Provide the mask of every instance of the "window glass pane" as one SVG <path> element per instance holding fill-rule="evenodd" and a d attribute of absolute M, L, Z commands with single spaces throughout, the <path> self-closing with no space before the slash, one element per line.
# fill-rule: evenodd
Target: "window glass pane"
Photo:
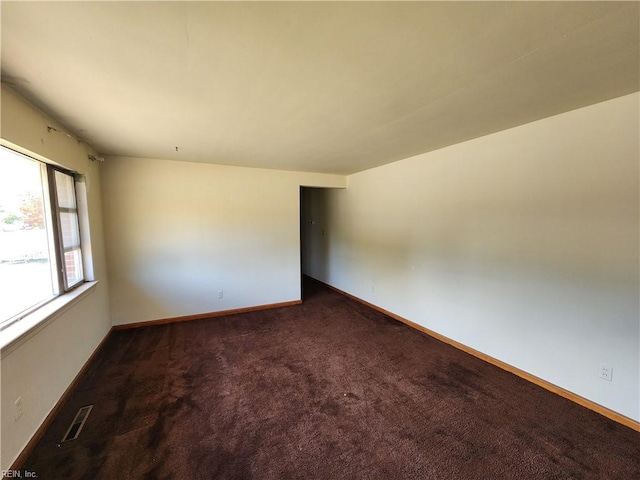
<path fill-rule="evenodd" d="M 65 269 L 67 282 L 67 286 L 71 287 L 83 280 L 82 264 L 81 253 L 79 249 L 75 249 L 71 251 L 65 252 L 64 257 Z"/>
<path fill-rule="evenodd" d="M 58 205 L 62 208 L 76 209 L 75 191 L 74 184 L 75 182 L 72 176 L 56 170 L 55 177 L 56 189 L 58 201 Z"/>
<path fill-rule="evenodd" d="M 18 154 L 6 148 L 0 148 L 0 238 L 0 323 L 53 296 L 54 292 L 51 272 L 47 226 L 44 207 L 44 199 L 40 163 Z"/>
<path fill-rule="evenodd" d="M 56 211 L 59 221 L 61 245 L 61 254 L 63 258 L 63 266 L 65 289 L 69 289 L 83 280 L 82 263 L 82 257 L 80 247 L 80 237 L 78 215 L 76 207 L 77 204 L 75 194 L 75 180 L 72 175 L 57 170 L 53 172 L 57 199 L 57 206 Z"/>
<path fill-rule="evenodd" d="M 66 251 L 69 247 L 80 247 L 80 242 L 77 213 L 60 212 L 60 223 L 63 245 L 63 247 Z"/>

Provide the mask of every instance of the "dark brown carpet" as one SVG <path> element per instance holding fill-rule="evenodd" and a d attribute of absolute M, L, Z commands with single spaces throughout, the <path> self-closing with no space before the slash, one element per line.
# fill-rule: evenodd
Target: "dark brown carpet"
<path fill-rule="evenodd" d="M 303 305 L 239 315 L 113 332 L 24 467 L 44 479 L 493 479 L 640 479 L 640 434 L 427 336 L 306 279 Z M 95 405 L 78 439 L 59 444 L 77 410 L 83 405 Z"/>

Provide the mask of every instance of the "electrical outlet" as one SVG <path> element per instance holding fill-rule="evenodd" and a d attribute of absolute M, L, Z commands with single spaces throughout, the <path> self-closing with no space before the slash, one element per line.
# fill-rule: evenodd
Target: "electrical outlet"
<path fill-rule="evenodd" d="M 224 295 L 223 291 L 218 291 L 218 299 L 223 299 L 223 295 Z"/>
<path fill-rule="evenodd" d="M 21 417 L 23 413 L 22 402 L 21 397 L 18 397 L 14 402 L 14 407 L 15 405 L 14 412 L 14 421 L 16 421 Z"/>
<path fill-rule="evenodd" d="M 613 369 L 614 368 L 610 365 L 606 364 L 602 364 L 600 365 L 599 378 L 600 378 L 607 381 L 612 381 Z"/>

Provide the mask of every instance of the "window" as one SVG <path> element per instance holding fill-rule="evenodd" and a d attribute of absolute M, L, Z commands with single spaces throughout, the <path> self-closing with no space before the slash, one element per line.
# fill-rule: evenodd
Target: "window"
<path fill-rule="evenodd" d="M 69 290 L 83 281 L 79 225 L 75 188 L 75 181 L 73 175 L 59 170 L 54 170 L 49 166 L 50 178 L 52 173 L 55 190 L 52 190 L 52 197 L 59 236 L 59 250 L 61 254 L 63 281 L 64 289 Z"/>
<path fill-rule="evenodd" d="M 84 281 L 82 255 L 74 173 L 33 159 L 4 147 L 0 147 L 0 288 L 1 295 L 0 308 L 0 326 L 7 326 L 56 296 L 73 289 Z"/>

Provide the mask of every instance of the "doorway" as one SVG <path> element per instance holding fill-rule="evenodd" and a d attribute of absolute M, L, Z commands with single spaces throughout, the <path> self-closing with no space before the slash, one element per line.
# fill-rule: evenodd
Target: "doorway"
<path fill-rule="evenodd" d="M 324 282 L 328 281 L 328 265 L 330 244 L 329 239 L 330 217 L 330 210 L 329 206 L 331 191 L 336 189 L 312 187 L 300 187 L 300 255 L 301 277 L 301 297 L 303 301 L 310 290 L 310 278 Z"/>

